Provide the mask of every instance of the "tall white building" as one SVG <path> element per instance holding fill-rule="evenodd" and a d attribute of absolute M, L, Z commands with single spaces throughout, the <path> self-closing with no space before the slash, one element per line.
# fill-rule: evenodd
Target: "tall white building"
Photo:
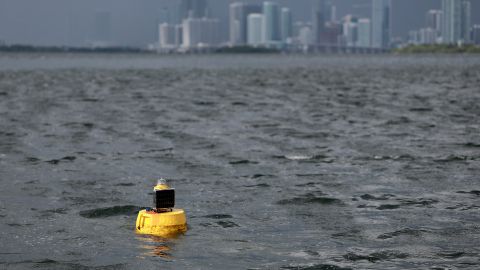
<path fill-rule="evenodd" d="M 229 23 L 230 21 L 230 45 L 242 45 L 246 44 L 247 40 L 247 18 L 249 14 L 256 13 L 262 13 L 262 8 L 258 5 L 253 5 L 240 2 L 235 2 L 230 5 Z"/>
<path fill-rule="evenodd" d="M 370 19 L 366 18 L 362 18 L 358 20 L 358 35 L 357 46 L 359 47 L 366 48 L 371 47 L 371 24 Z"/>
<path fill-rule="evenodd" d="M 353 47 L 357 45 L 358 33 L 358 28 L 357 24 L 358 22 L 358 18 L 352 15 L 348 15 L 344 17 L 343 27 L 343 31 L 344 39 L 346 43 L 345 45 L 351 47 Z"/>
<path fill-rule="evenodd" d="M 465 0 L 442 0 L 443 21 L 442 36 L 444 43 L 456 43 L 460 41 L 469 41 L 470 37 L 469 33 L 471 26 L 471 6 L 469 1 Z"/>
<path fill-rule="evenodd" d="M 387 48 L 390 46 L 391 30 L 391 0 L 372 0 L 372 47 L 379 48 Z"/>
<path fill-rule="evenodd" d="M 470 1 L 464 1 L 462 2 L 461 19 L 461 37 L 463 41 L 469 43 L 471 40 L 470 34 L 471 28 L 471 5 Z"/>
<path fill-rule="evenodd" d="M 264 15 L 262 14 L 257 14 L 253 13 L 248 15 L 247 24 L 247 44 L 251 46 L 255 46 L 256 47 L 261 45 L 264 44 L 264 32 L 263 34 L 264 27 L 263 29 L 264 21 Z"/>
<path fill-rule="evenodd" d="M 474 25 L 472 28 L 472 35 L 471 33 L 472 38 L 472 42 L 478 45 L 480 45 L 480 25 Z"/>
<path fill-rule="evenodd" d="M 163 23 L 159 25 L 159 44 L 161 49 L 170 49 L 176 47 L 175 42 L 175 26 L 167 23 Z"/>
<path fill-rule="evenodd" d="M 292 16 L 291 12 L 289 8 L 283 7 L 281 10 L 281 36 L 281 40 L 286 43 L 287 39 L 291 38 L 293 34 L 293 27 Z"/>
<path fill-rule="evenodd" d="M 314 40 L 313 33 L 311 27 L 307 26 L 304 26 L 299 29 L 299 31 L 298 40 L 301 45 L 305 47 L 309 47 L 308 46 L 313 44 Z"/>
<path fill-rule="evenodd" d="M 182 47 L 188 49 L 200 48 L 209 47 L 214 47 L 218 46 L 219 42 L 219 19 L 203 18 L 188 18 L 183 21 L 182 28 L 183 40 Z"/>
<path fill-rule="evenodd" d="M 435 44 L 437 39 L 437 32 L 435 29 L 431 28 L 423 28 L 418 31 L 419 44 Z"/>

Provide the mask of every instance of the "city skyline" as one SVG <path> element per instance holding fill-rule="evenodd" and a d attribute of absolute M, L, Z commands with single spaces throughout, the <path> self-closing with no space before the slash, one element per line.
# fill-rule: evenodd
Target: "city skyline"
<path fill-rule="evenodd" d="M 87 46 L 100 39 L 99 36 L 106 36 L 110 45 L 135 46 L 143 47 L 157 41 L 159 33 L 158 25 L 164 21 L 179 22 L 179 7 L 182 1 L 157 1 L 149 0 L 133 2 L 126 0 L 117 1 L 114 6 L 112 1 L 95 2 L 87 0 L 82 3 L 70 1 L 48 0 L 42 1 L 43 5 L 27 0 L 0 0 L 0 40 L 8 44 L 59 45 Z M 399 23 L 398 18 L 406 12 L 408 0 L 404 1 L 393 0 L 392 25 L 392 38 L 400 37 L 407 39 L 409 31 L 423 27 L 425 19 L 425 13 L 431 9 L 440 9 L 441 0 L 427 0 L 415 5 L 416 9 L 411 12 L 419 15 L 411 16 L 411 21 Z M 229 4 L 234 1 L 224 1 L 208 0 L 209 16 L 220 19 L 219 38 L 222 42 L 230 42 L 229 15 Z M 340 18 L 348 14 L 356 15 L 360 18 L 371 18 L 370 9 L 367 0 L 350 1 L 344 0 L 332 0 L 336 9 L 335 15 Z M 292 1 L 273 1 L 281 7 L 289 8 L 293 23 L 311 21 L 312 8 L 316 1 L 304 1 L 298 5 L 293 5 Z M 472 26 L 479 23 L 479 15 L 472 11 Z M 470 10 L 475 11 L 479 7 L 480 3 L 473 1 Z M 242 1 L 246 3 L 259 5 L 263 1 Z M 13 14 L 24 12 L 24 16 L 18 17 Z M 38 7 L 35 12 L 25 7 Z M 247 38 L 243 32 L 242 39 Z M 53 16 L 45 16 L 51 12 Z M 99 14 L 104 14 L 102 19 Z"/>

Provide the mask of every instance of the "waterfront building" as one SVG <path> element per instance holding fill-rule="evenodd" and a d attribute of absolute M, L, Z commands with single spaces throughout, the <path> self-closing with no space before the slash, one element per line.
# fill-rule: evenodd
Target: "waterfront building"
<path fill-rule="evenodd" d="M 178 48 L 182 45 L 183 41 L 183 25 L 181 24 L 177 24 L 179 25 L 175 25 L 175 41 L 174 43 L 176 48 Z"/>
<path fill-rule="evenodd" d="M 183 40 L 182 47 L 186 49 L 205 48 L 209 48 L 218 46 L 219 42 L 219 19 L 205 18 L 188 18 L 183 20 L 182 29 Z"/>
<path fill-rule="evenodd" d="M 475 44 L 480 45 L 480 25 L 474 25 L 472 28 L 472 34 L 471 32 L 472 42 Z"/>
<path fill-rule="evenodd" d="M 261 6 L 257 5 L 246 4 L 241 2 L 235 2 L 230 5 L 229 19 L 230 25 L 229 24 L 230 30 L 229 28 L 230 40 L 230 44 L 234 46 L 243 45 L 247 43 L 248 27 L 247 26 L 248 22 L 247 21 L 248 15 L 254 13 L 261 13 L 262 11 Z"/>
<path fill-rule="evenodd" d="M 461 38 L 464 42 L 468 43 L 472 40 L 470 39 L 471 23 L 471 5 L 470 1 L 463 1 L 462 3 L 461 16 Z"/>
<path fill-rule="evenodd" d="M 372 47 L 379 48 L 386 48 L 390 47 L 391 29 L 391 0 L 372 0 Z"/>
<path fill-rule="evenodd" d="M 358 35 L 357 46 L 360 47 L 366 48 L 371 47 L 371 24 L 370 19 L 366 18 L 362 18 L 358 20 Z"/>
<path fill-rule="evenodd" d="M 356 46 L 357 41 L 358 37 L 358 29 L 357 25 L 358 21 L 358 18 L 352 15 L 348 15 L 344 17 L 343 24 L 343 33 L 345 42 L 345 46 L 352 47 Z"/>
<path fill-rule="evenodd" d="M 280 10 L 278 4 L 271 2 L 267 1 L 263 3 L 263 17 L 264 15 L 263 24 L 263 28 L 264 40 L 267 45 L 274 45 L 279 43 L 281 39 L 280 26 Z"/>
<path fill-rule="evenodd" d="M 317 0 L 316 5 L 313 10 L 312 22 L 313 28 L 313 38 L 315 44 L 323 44 L 328 43 L 322 39 L 326 30 L 326 23 L 331 21 L 332 17 L 332 6 L 329 1 L 325 0 Z"/>
<path fill-rule="evenodd" d="M 419 44 L 419 39 L 420 41 L 419 35 L 419 31 L 414 30 L 410 30 L 412 31 L 409 31 L 408 36 L 408 43 L 411 44 L 415 45 Z"/>
<path fill-rule="evenodd" d="M 170 49 L 176 47 L 175 44 L 175 26 L 167 23 L 163 23 L 159 25 L 159 41 L 160 49 Z"/>
<path fill-rule="evenodd" d="M 435 29 L 431 28 L 427 27 L 429 28 L 423 28 L 418 31 L 418 43 L 423 44 L 435 44 L 437 40 L 437 32 Z"/>
<path fill-rule="evenodd" d="M 471 18 L 471 5 L 469 1 L 465 0 L 442 0 L 443 24 L 442 30 L 442 34 L 443 42 L 447 43 L 468 42 L 470 38 Z"/>
<path fill-rule="evenodd" d="M 312 28 L 308 26 L 304 26 L 299 29 L 298 41 L 303 47 L 307 47 L 313 44 L 313 37 Z"/>
<path fill-rule="evenodd" d="M 292 20 L 292 16 L 291 12 L 289 8 L 285 7 L 281 9 L 281 38 L 282 42 L 285 42 L 292 37 L 293 27 Z"/>
<path fill-rule="evenodd" d="M 256 47 L 261 45 L 264 44 L 264 36 L 263 29 L 264 21 L 263 23 L 264 18 L 264 14 L 255 13 L 253 13 L 248 15 L 247 22 L 247 43 L 248 45 Z"/>
<path fill-rule="evenodd" d="M 439 36 L 441 34 L 443 21 L 443 12 L 440 10 L 429 10 L 426 15 L 426 28 L 430 28 L 436 30 Z"/>

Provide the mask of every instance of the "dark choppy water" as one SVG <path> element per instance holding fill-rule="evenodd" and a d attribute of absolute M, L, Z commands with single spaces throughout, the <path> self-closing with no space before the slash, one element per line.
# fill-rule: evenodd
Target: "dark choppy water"
<path fill-rule="evenodd" d="M 0 62 L 0 268 L 79 269 L 91 267 L 105 269 L 129 268 L 164 269 L 479 269 L 480 259 L 480 58 L 457 56 L 386 57 L 218 56 L 154 57 L 148 56 L 2 55 Z M 177 204 L 187 211 L 190 230 L 175 240 L 135 235 L 134 224 L 138 209 L 151 203 L 150 193 L 156 177 L 167 177 L 177 191 Z"/>

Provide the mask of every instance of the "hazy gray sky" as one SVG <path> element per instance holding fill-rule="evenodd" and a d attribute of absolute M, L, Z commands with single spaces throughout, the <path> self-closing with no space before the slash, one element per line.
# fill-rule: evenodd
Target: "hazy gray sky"
<path fill-rule="evenodd" d="M 114 44 L 125 46 L 144 46 L 149 43 L 155 42 L 157 38 L 157 23 L 168 17 L 173 21 L 177 16 L 177 6 L 180 0 L 0 0 L 0 39 L 11 44 L 16 43 L 42 45 L 69 45 L 82 46 L 95 38 L 95 13 L 106 12 L 110 15 L 111 26 L 110 37 Z M 409 30 L 424 26 L 426 11 L 433 8 L 440 8 L 440 0 L 393 0 L 393 36 L 405 36 Z M 337 7 L 337 16 L 343 16 L 350 13 L 361 16 L 370 17 L 370 0 L 331 0 Z M 310 21 L 311 9 L 315 0 L 278 0 L 277 2 L 292 9 L 295 21 Z M 222 25 L 222 33 L 227 40 L 228 22 L 228 4 L 234 0 L 208 0 L 212 16 L 217 17 L 224 21 Z M 471 0 L 473 23 L 480 24 L 480 0 Z M 244 2 L 264 2 L 259 0 L 247 0 Z"/>

